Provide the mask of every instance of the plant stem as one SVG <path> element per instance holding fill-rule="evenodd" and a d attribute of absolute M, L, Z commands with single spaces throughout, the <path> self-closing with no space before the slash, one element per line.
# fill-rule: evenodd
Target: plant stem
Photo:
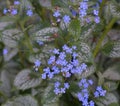
<path fill-rule="evenodd" d="M 98 41 L 98 43 L 95 48 L 93 54 L 94 57 L 96 57 L 96 55 L 97 55 L 102 44 L 102 42 L 107 35 L 107 34 L 112 27 L 115 22 L 116 22 L 117 18 L 113 18 L 110 22 L 106 27 L 103 33 Z"/>
<path fill-rule="evenodd" d="M 19 23 L 21 28 L 24 33 L 27 44 L 27 47 L 31 50 L 29 51 L 33 52 L 33 48 L 29 38 L 27 30 L 25 30 L 24 25 L 22 22 L 20 23 Z"/>

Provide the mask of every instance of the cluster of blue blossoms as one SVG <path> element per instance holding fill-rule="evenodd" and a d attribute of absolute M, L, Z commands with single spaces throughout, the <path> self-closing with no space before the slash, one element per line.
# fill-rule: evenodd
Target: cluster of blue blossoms
<path fill-rule="evenodd" d="M 78 9 L 79 9 L 79 12 L 77 13 L 78 12 L 71 8 L 70 9 L 70 10 L 72 14 L 73 17 L 76 17 L 78 13 L 81 20 L 86 19 L 86 21 L 88 24 L 91 20 L 92 21 L 87 15 L 88 7 L 88 1 L 90 0 L 82 0 L 84 1 L 80 2 L 80 5 Z M 94 20 L 93 21 L 98 24 L 99 22 L 100 24 L 99 10 L 98 12 L 99 6 L 98 2 L 95 7 L 94 5 L 94 9 L 95 8 L 92 13 L 94 16 Z M 59 22 L 61 21 L 61 16 L 62 16 L 58 8 L 56 11 L 55 9 L 55 12 L 53 14 L 54 17 L 56 17 L 58 23 Z M 62 18 L 63 22 L 66 24 L 70 23 L 71 19 L 69 15 L 64 15 Z M 97 1 L 101 3 L 101 1 L 99 1 L 101 0 Z"/>
<path fill-rule="evenodd" d="M 61 83 L 57 81 L 56 83 L 55 81 L 54 88 L 54 92 L 56 95 L 61 94 L 66 92 L 66 89 L 69 89 L 70 86 L 69 83 L 65 82 L 67 83 L 64 83 L 64 86 L 60 88 Z"/>
<path fill-rule="evenodd" d="M 20 5 L 20 1 L 19 0 L 15 0 L 13 4 L 15 5 L 11 6 L 9 7 L 11 8 L 4 8 L 3 10 L 3 14 L 11 13 L 9 14 L 13 15 L 17 15 L 18 13 L 17 5 L 18 7 Z M 26 11 L 26 15 L 28 16 L 32 16 L 33 14 L 33 12 L 29 7 Z"/>
<path fill-rule="evenodd" d="M 80 101 L 81 101 L 83 106 L 95 106 L 95 104 L 93 100 L 90 100 L 89 102 L 90 91 L 89 90 L 89 86 L 93 85 L 93 81 L 92 80 L 82 79 L 81 80 L 78 84 L 81 90 L 82 91 L 78 93 L 77 96 L 79 100 Z M 95 99 L 96 97 L 105 96 L 106 92 L 106 90 L 102 90 L 104 89 L 100 86 L 99 85 L 96 89 L 96 92 L 95 90 L 94 95 Z"/>
<path fill-rule="evenodd" d="M 80 64 L 77 58 L 78 55 L 75 50 L 76 50 L 76 46 L 72 46 L 72 48 L 71 48 L 66 45 L 65 44 L 62 48 L 63 50 L 61 53 L 60 50 L 55 48 L 53 51 L 50 51 L 54 54 L 48 59 L 48 67 L 47 67 L 43 69 L 44 73 L 42 74 L 42 78 L 45 79 L 48 77 L 50 79 L 52 79 L 55 75 L 60 74 L 62 74 L 63 77 L 67 78 L 71 77 L 72 74 L 79 74 L 77 73 L 81 74 L 85 69 L 86 71 L 87 65 L 84 63 L 82 63 Z"/>
<path fill-rule="evenodd" d="M 76 46 L 68 47 L 65 43 L 62 48 L 62 51 L 61 51 L 58 49 L 54 48 L 54 49 L 50 51 L 52 55 L 48 60 L 47 63 L 48 67 L 44 68 L 43 70 L 43 74 L 41 75 L 42 79 L 52 79 L 54 76 L 59 74 L 60 75 L 66 79 L 66 78 L 70 78 L 72 75 L 80 73 L 78 74 L 81 74 L 86 70 L 87 66 L 85 63 L 79 63 L 78 58 L 77 60 L 78 55 L 77 52 L 77 48 Z M 95 104 L 93 100 L 89 101 L 89 94 L 90 96 L 89 90 L 89 86 L 93 85 L 93 81 L 92 80 L 82 79 L 81 80 L 78 84 L 79 87 L 81 92 L 79 92 L 78 91 L 77 96 L 80 102 L 82 102 L 82 105 L 85 106 L 94 106 Z M 54 90 L 53 92 L 57 95 L 59 95 L 65 93 L 68 88 L 69 90 L 70 84 L 68 82 L 62 83 L 58 81 L 57 80 L 54 84 Z M 94 91 L 94 97 L 96 98 L 101 96 L 105 96 L 106 92 L 106 90 L 103 90 L 101 86 L 99 86 L 96 89 L 95 93 Z M 35 67 L 37 71 L 41 65 L 41 61 L 40 60 L 36 60 L 34 63 L 34 67 Z"/>
<path fill-rule="evenodd" d="M 88 0 L 82 0 L 84 1 L 80 2 L 79 13 L 81 19 L 83 19 L 86 15 L 87 17 L 88 4 Z M 93 15 L 95 16 L 94 19 L 95 24 L 96 23 L 100 23 L 99 10 L 98 12 L 99 6 L 98 2 L 94 8 L 95 8 L 93 11 Z M 89 17 L 85 19 L 87 20 L 86 21 L 89 23 L 91 21 Z"/>

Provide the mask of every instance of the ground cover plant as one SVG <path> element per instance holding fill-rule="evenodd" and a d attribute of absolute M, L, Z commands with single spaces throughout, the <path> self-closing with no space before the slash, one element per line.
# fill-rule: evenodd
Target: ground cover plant
<path fill-rule="evenodd" d="M 120 0 L 1 0 L 0 3 L 0 105 L 3 106 L 74 106 L 120 106 L 120 38 Z"/>

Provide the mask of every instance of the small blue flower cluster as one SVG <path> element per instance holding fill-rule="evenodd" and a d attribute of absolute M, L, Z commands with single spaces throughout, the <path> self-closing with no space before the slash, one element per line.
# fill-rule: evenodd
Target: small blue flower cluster
<path fill-rule="evenodd" d="M 61 15 L 59 11 L 60 10 L 56 10 L 53 14 L 53 16 L 57 18 L 57 22 L 60 22 L 61 21 L 60 17 Z M 69 23 L 71 19 L 69 15 L 64 15 L 63 18 L 64 23 L 67 24 Z"/>
<path fill-rule="evenodd" d="M 92 101 L 89 101 L 89 93 L 90 95 L 89 90 L 89 86 L 93 85 L 93 81 L 92 80 L 82 79 L 81 80 L 78 84 L 81 90 L 82 91 L 78 93 L 77 96 L 79 100 L 80 101 L 81 101 L 83 106 L 95 106 L 95 105 L 94 101 L 90 100 Z M 106 92 L 106 90 L 103 90 L 101 86 L 98 86 L 96 89 L 95 93 L 94 91 L 94 96 L 97 97 L 101 96 L 105 96 Z"/>
<path fill-rule="evenodd" d="M 59 49 L 54 48 L 54 49 L 50 51 L 53 55 L 51 56 L 50 57 L 47 62 L 48 66 L 47 67 L 43 69 L 42 79 L 47 79 L 47 78 L 51 79 L 56 75 L 60 74 L 61 75 L 65 78 L 70 78 L 72 75 L 80 73 L 78 74 L 80 74 L 84 71 L 86 70 L 87 66 L 85 63 L 82 63 L 80 64 L 77 58 L 78 56 L 77 52 L 76 54 L 77 47 L 75 46 L 69 47 L 65 44 L 66 45 L 63 45 L 61 53 Z M 67 83 L 68 82 L 64 83 L 64 88 L 59 88 L 59 89 L 57 88 L 61 85 L 57 82 L 55 84 L 55 91 L 54 89 L 55 94 L 58 94 L 65 93 L 66 89 L 70 88 L 69 87 L 69 84 Z M 34 63 L 35 72 L 36 71 L 38 71 L 38 69 L 41 65 L 41 61 L 40 60 L 36 60 Z"/>
<path fill-rule="evenodd" d="M 39 67 L 41 66 L 41 61 L 37 59 L 34 63 L 34 66 L 33 67 L 37 73 Z"/>
<path fill-rule="evenodd" d="M 9 14 L 13 15 L 15 15 L 19 12 L 18 11 L 16 7 L 16 6 L 20 5 L 20 1 L 16 0 L 14 2 L 14 6 L 11 6 L 9 9 L 5 8 L 3 10 L 3 14 L 11 13 Z"/>
<path fill-rule="evenodd" d="M 37 40 L 37 42 L 40 46 L 44 45 L 44 42 L 40 40 Z"/>
<path fill-rule="evenodd" d="M 83 20 L 83 17 L 84 19 L 86 15 L 87 17 L 88 4 L 88 0 L 84 0 L 81 2 L 80 3 L 79 11 L 80 19 Z M 94 8 L 93 13 L 94 17 L 95 15 L 94 22 L 98 24 L 99 23 L 100 23 L 99 11 L 95 9 Z M 89 23 L 90 22 L 90 18 L 86 18 L 86 22 Z M 98 2 L 96 7 L 98 8 L 99 6 Z"/>
<path fill-rule="evenodd" d="M 79 100 L 80 101 L 81 101 L 83 106 L 94 106 L 94 102 L 91 100 L 92 101 L 88 101 L 89 97 L 89 90 L 88 89 L 90 85 L 93 85 L 93 81 L 92 80 L 82 79 L 81 80 L 78 84 L 81 90 L 82 91 L 78 93 L 77 96 Z"/>
<path fill-rule="evenodd" d="M 81 19 L 87 15 L 88 5 L 87 1 L 83 0 L 85 1 L 80 2 L 79 13 Z"/>
<path fill-rule="evenodd" d="M 84 63 L 80 64 L 77 58 L 78 55 L 75 50 L 76 50 L 76 46 L 72 46 L 71 48 L 66 45 L 65 44 L 62 48 L 63 50 L 61 53 L 60 50 L 55 48 L 56 49 L 52 50 L 52 53 L 55 54 L 51 56 L 48 60 L 48 65 L 49 65 L 48 67 L 43 69 L 44 73 L 42 75 L 42 79 L 46 79 L 48 77 L 50 79 L 52 79 L 54 76 L 58 74 L 62 74 L 63 77 L 67 78 L 71 77 L 72 74 L 77 74 L 77 73 L 81 74 L 85 69 L 86 71 L 87 65 Z"/>
<path fill-rule="evenodd" d="M 8 8 L 4 8 L 3 10 L 3 14 L 7 15 L 5 14 L 10 13 L 12 15 L 17 15 L 18 13 L 18 9 L 17 8 L 19 7 L 16 7 L 20 5 L 20 1 L 19 0 L 15 0 L 13 4 L 15 5 L 11 6 L 9 7 L 11 8 L 6 9 Z M 30 8 L 26 10 L 26 15 L 28 16 L 32 16 L 33 14 L 33 12 Z"/>
<path fill-rule="evenodd" d="M 95 93 L 94 91 L 94 96 L 96 97 L 105 96 L 106 92 L 106 90 L 103 90 L 101 86 L 98 86 L 96 89 Z"/>
<path fill-rule="evenodd" d="M 4 48 L 3 51 L 3 55 L 7 55 L 8 53 L 8 49 Z"/>
<path fill-rule="evenodd" d="M 54 92 L 56 95 L 65 93 L 67 88 L 68 90 L 70 86 L 69 83 L 64 83 L 64 87 L 62 87 L 60 88 L 61 83 L 57 81 L 56 83 L 55 81 L 54 88 Z"/>

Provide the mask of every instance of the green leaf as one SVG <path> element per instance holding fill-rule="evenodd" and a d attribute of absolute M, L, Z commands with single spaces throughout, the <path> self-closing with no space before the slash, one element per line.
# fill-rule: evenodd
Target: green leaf
<path fill-rule="evenodd" d="M 114 0 L 114 1 L 109 2 L 109 5 L 111 13 L 113 16 L 114 17 L 120 18 L 120 4 L 118 3 Z"/>
<path fill-rule="evenodd" d="M 18 43 L 17 41 L 21 39 L 19 38 L 21 38 L 23 34 L 20 30 L 16 29 L 8 29 L 10 30 L 6 30 L 2 32 L 2 37 L 1 38 L 5 45 L 9 47 L 15 47 L 19 44 Z"/>
<path fill-rule="evenodd" d="M 39 106 L 37 101 L 35 100 L 36 99 L 29 95 L 25 96 L 20 96 L 16 98 L 15 98 L 12 100 L 7 101 L 6 103 L 1 106 Z"/>
<path fill-rule="evenodd" d="M 73 35 L 74 38 L 77 39 L 80 37 L 81 29 L 80 21 L 77 19 L 75 19 L 70 22 L 68 30 L 71 35 Z"/>
<path fill-rule="evenodd" d="M 10 97 L 10 89 L 11 91 L 10 79 L 9 72 L 5 70 L 2 70 L 0 77 L 0 82 L 2 82 L 2 84 L 0 84 L 0 91 L 2 92 L 9 97 Z"/>
<path fill-rule="evenodd" d="M 68 4 L 68 0 L 60 0 L 62 1 L 56 0 L 51 0 L 52 6 L 54 6 L 65 7 L 69 7 Z"/>
<path fill-rule="evenodd" d="M 14 81 L 14 84 L 17 88 L 18 89 L 24 90 L 38 86 L 41 82 L 43 80 L 40 78 L 31 78 L 30 75 L 31 71 L 28 69 L 24 69 L 26 70 L 21 70 L 23 71 L 19 72 Z"/>
<path fill-rule="evenodd" d="M 44 90 L 44 94 L 42 96 L 42 101 L 41 99 L 42 104 L 46 105 L 45 106 L 49 104 L 55 103 L 60 99 L 58 98 L 62 95 L 56 95 L 54 92 L 54 83 L 49 83 L 48 87 Z"/>
<path fill-rule="evenodd" d="M 77 49 L 78 47 L 78 60 L 81 62 L 89 63 L 93 63 L 93 58 L 92 54 L 91 49 L 88 45 L 88 44 L 81 42 L 80 44 L 79 42 Z"/>
<path fill-rule="evenodd" d="M 95 27 L 95 24 L 91 23 L 92 24 L 88 24 L 86 25 L 81 27 L 81 32 L 80 39 L 85 39 L 91 36 L 91 34 Z"/>
<path fill-rule="evenodd" d="M 3 30 L 8 26 L 14 23 L 10 21 L 7 22 L 0 22 L 0 31 Z"/>
<path fill-rule="evenodd" d="M 102 50 L 103 54 L 109 57 L 114 58 L 119 58 L 120 56 L 120 41 L 116 41 L 112 42 L 109 42 L 103 46 Z"/>
<path fill-rule="evenodd" d="M 11 60 L 18 52 L 18 49 L 16 48 L 12 49 L 6 49 L 8 50 L 8 54 L 6 55 L 4 55 L 4 61 L 6 61 L 6 62 Z"/>
<path fill-rule="evenodd" d="M 116 65 L 115 65 L 111 67 L 110 67 L 103 73 L 103 77 L 110 80 L 115 80 L 116 82 L 116 80 L 120 81 L 120 71 L 119 71 L 120 69 L 120 65 L 118 64 Z"/>
<path fill-rule="evenodd" d="M 119 105 L 119 101 L 115 94 L 111 93 L 107 93 L 105 97 L 101 98 L 99 98 L 97 102 L 96 101 L 97 106 L 108 106 L 113 103 L 117 103 L 115 104 Z"/>
<path fill-rule="evenodd" d="M 37 59 L 41 60 L 42 64 L 45 65 L 47 64 L 47 59 L 49 58 L 50 54 L 50 50 L 53 50 L 54 49 L 54 45 L 50 43 L 48 44 L 47 44 L 43 47 L 41 52 L 40 53 L 32 54 L 29 56 L 29 61 L 33 63 L 35 63 L 33 62 Z"/>
<path fill-rule="evenodd" d="M 111 81 L 108 81 L 104 83 L 105 88 L 109 91 L 115 91 L 118 87 L 119 83 Z"/>
<path fill-rule="evenodd" d="M 55 39 L 51 37 L 50 34 L 53 34 L 58 32 L 58 28 L 54 27 L 49 27 L 47 28 L 42 29 L 35 33 L 34 37 L 33 35 L 34 40 L 38 41 L 37 40 L 43 41 L 46 42 L 44 41 L 49 42 L 54 40 Z"/>
<path fill-rule="evenodd" d="M 112 104 L 108 105 L 109 106 L 120 106 L 118 103 L 110 103 Z"/>

